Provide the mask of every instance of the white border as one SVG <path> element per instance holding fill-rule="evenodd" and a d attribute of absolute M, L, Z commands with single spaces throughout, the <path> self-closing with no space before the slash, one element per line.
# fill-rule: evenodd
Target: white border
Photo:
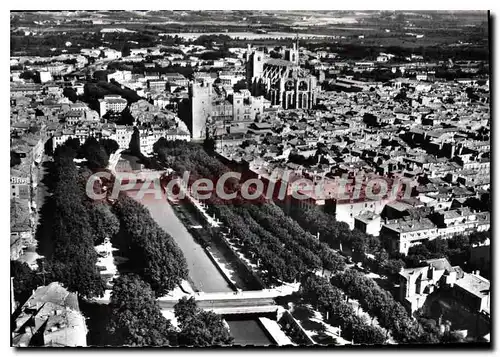
<path fill-rule="evenodd" d="M 176 2 L 160 1 L 145 1 L 135 2 L 88 0 L 81 2 L 59 1 L 44 1 L 2 2 L 1 25 L 4 29 L 1 33 L 4 52 L 1 58 L 3 64 L 0 70 L 2 94 L 2 118 L 0 125 L 4 126 L 0 132 L 4 137 L 0 144 L 5 147 L 0 151 L 4 153 L 6 159 L 2 167 L 2 215 L 3 238 L 7 241 L 10 217 L 8 183 L 10 173 L 6 162 L 8 158 L 7 154 L 10 150 L 8 137 L 9 133 L 9 114 L 8 101 L 10 89 L 9 85 L 8 64 L 10 37 L 10 24 L 9 16 L 10 10 L 26 10 L 49 9 L 58 10 L 87 9 L 91 10 L 126 9 L 178 9 L 182 10 L 227 9 L 260 9 L 265 10 L 282 9 L 319 10 L 327 9 L 332 10 L 376 10 L 383 9 L 392 10 L 396 9 L 407 10 L 492 10 L 492 16 L 499 15 L 499 2 L 493 1 L 477 0 L 473 1 L 457 0 L 453 1 L 449 0 L 389 1 L 344 1 L 338 2 L 319 0 L 312 2 L 290 0 L 281 2 L 274 2 L 267 0 L 257 0 L 245 2 L 223 1 L 218 0 L 206 1 L 182 1 Z M 2 352 L 8 355 L 13 355 L 17 351 L 10 347 L 10 315 L 10 297 L 7 286 L 10 268 L 7 256 L 9 249 L 5 243 L 5 259 L 3 259 L 2 279 L 5 289 L 1 296 L 1 307 L 2 319 L 1 330 Z M 141 355 L 145 353 L 163 353 L 171 355 L 201 353 L 201 350 L 192 351 L 164 350 L 154 351 L 148 350 L 122 351 L 97 350 L 75 351 L 87 354 L 106 355 L 110 353 L 117 354 L 125 352 L 135 355 Z M 212 354 L 241 352 L 256 355 L 289 354 L 292 350 L 225 350 L 207 350 L 202 352 Z M 314 351 L 322 354 L 363 355 L 367 353 L 384 354 L 389 351 L 361 350 L 351 352 L 331 350 Z M 404 354 L 434 355 L 443 354 L 453 354 L 459 351 L 413 351 L 403 350 Z M 494 49 L 498 49 L 498 18 L 496 18 L 494 31 L 491 35 L 494 42 Z M 498 345 L 498 325 L 492 331 L 496 333 L 492 338 L 494 345 Z M 494 137 L 499 138 L 500 124 L 494 124 Z M 23 351 L 24 356 L 35 356 L 41 350 L 35 351 Z M 498 103 L 499 94 L 495 85 L 494 92 L 494 104 Z M 494 242 L 496 256 L 498 253 L 500 242 Z M 494 159 L 498 157 L 499 146 L 495 145 Z M 491 64 L 494 70 L 498 61 L 498 55 Z M 299 350 L 293 352 L 309 354 L 309 350 Z M 496 290 L 493 295 L 497 304 L 498 295 Z M 499 212 L 494 210 L 495 218 L 499 218 Z M 487 352 L 470 351 L 469 353 L 491 353 Z M 497 189 L 495 189 L 494 203 L 496 201 Z M 54 353 L 52 349 L 43 353 Z M 499 113 L 497 108 L 493 113 Z M 65 350 L 57 353 L 69 352 Z M 495 307 L 492 312 L 496 314 Z M 496 286 L 496 280 L 492 285 Z"/>

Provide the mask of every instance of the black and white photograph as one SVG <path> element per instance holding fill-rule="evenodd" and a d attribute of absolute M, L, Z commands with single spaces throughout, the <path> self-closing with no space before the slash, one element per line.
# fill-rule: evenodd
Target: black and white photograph
<path fill-rule="evenodd" d="M 167 10 L 161 10 L 10 10 L 10 254 L 9 305 L 11 349 L 50 347 L 234 348 L 279 350 L 308 349 L 339 350 L 420 348 L 459 349 L 490 349 L 492 256 L 491 134 L 492 12 L 485 10 L 278 10 L 226 10 Z"/>

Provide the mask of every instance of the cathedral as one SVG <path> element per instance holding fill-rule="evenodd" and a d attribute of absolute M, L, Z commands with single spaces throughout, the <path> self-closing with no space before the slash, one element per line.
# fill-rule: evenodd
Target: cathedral
<path fill-rule="evenodd" d="M 271 105 L 278 105 L 286 109 L 311 109 L 316 103 L 317 89 L 317 79 L 299 66 L 299 56 L 298 43 L 294 42 L 291 49 L 284 50 L 284 59 L 277 59 L 271 58 L 262 51 L 258 51 L 253 49 L 248 45 L 246 57 L 247 65 L 247 84 L 253 96 L 258 96 L 262 95 L 267 99 L 271 101 Z"/>

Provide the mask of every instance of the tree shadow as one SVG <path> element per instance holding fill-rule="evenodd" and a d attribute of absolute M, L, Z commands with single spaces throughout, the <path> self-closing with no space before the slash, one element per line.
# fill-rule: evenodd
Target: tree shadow
<path fill-rule="evenodd" d="M 48 193 L 53 193 L 55 187 L 55 183 L 56 183 L 53 177 L 54 162 L 50 161 L 43 161 L 42 165 L 46 172 L 45 173 L 43 178 L 42 178 L 41 182 L 46 188 Z"/>
<path fill-rule="evenodd" d="M 111 311 L 109 305 L 103 304 L 93 303 L 80 299 L 79 306 L 82 313 L 86 318 L 86 322 L 88 330 L 87 339 L 87 346 L 104 346 L 109 345 L 110 337 L 106 329 L 110 317 Z"/>
<path fill-rule="evenodd" d="M 395 299 L 399 299 L 399 287 L 395 286 L 395 283 L 397 283 L 397 281 L 392 281 L 388 278 L 384 279 L 380 278 L 373 278 L 373 282 L 374 281 L 383 289 L 391 293 L 391 294 Z"/>
<path fill-rule="evenodd" d="M 288 308 L 290 302 L 296 305 L 298 305 L 301 301 L 301 297 L 298 293 L 294 292 L 291 295 L 281 296 L 276 297 L 275 300 L 277 304 L 282 306 L 286 308 Z"/>
<path fill-rule="evenodd" d="M 311 331 L 319 332 L 324 331 L 324 325 L 318 322 L 309 320 L 310 319 L 305 319 L 307 320 L 301 320 L 301 324 L 304 329 Z"/>
<path fill-rule="evenodd" d="M 35 236 L 36 241 L 38 242 L 36 252 L 40 255 L 46 257 L 47 259 L 50 258 L 54 249 L 52 237 L 52 230 L 53 218 L 55 210 L 56 210 L 54 198 L 52 196 L 48 196 L 43 206 L 40 208 L 38 224 L 36 231 Z"/>
<path fill-rule="evenodd" d="M 337 345 L 338 343 L 336 339 L 332 336 L 327 334 L 326 333 L 321 331 L 316 334 L 311 336 L 311 337 L 317 344 L 322 345 Z"/>
<path fill-rule="evenodd" d="M 308 307 L 303 305 L 298 305 L 300 306 L 295 306 L 294 310 L 292 313 L 293 317 L 301 321 L 305 321 L 310 319 L 310 318 L 314 317 L 314 314 L 312 309 Z"/>

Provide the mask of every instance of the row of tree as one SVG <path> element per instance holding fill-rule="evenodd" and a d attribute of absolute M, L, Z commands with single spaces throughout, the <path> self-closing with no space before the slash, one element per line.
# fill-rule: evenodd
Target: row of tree
<path fill-rule="evenodd" d="M 343 272 L 339 272 L 331 278 L 331 283 L 344 291 L 348 296 L 358 300 L 361 307 L 371 315 L 377 318 L 379 324 L 392 332 L 392 335 L 397 342 L 404 343 L 429 343 L 452 342 L 459 342 L 450 340 L 449 333 L 445 336 L 439 333 L 438 329 L 430 327 L 427 323 L 424 327 L 417 318 L 416 320 L 409 316 L 404 308 L 400 303 L 396 301 L 390 293 L 378 286 L 372 279 L 367 277 L 355 270 L 350 269 Z"/>
<path fill-rule="evenodd" d="M 303 212 L 302 211 L 293 213 L 295 219 L 306 231 L 319 235 L 320 240 L 335 249 L 348 246 L 352 249 L 354 258 L 364 259 L 366 253 L 374 255 L 376 259 L 371 261 L 372 265 L 381 273 L 394 275 L 398 273 L 400 269 L 406 267 L 402 259 L 398 256 L 391 257 L 383 247 L 380 238 L 369 235 L 357 229 L 350 230 L 348 223 L 336 221 L 334 216 L 318 208 L 313 208 Z"/>
<path fill-rule="evenodd" d="M 48 197 L 40 212 L 40 220 L 36 235 L 38 242 L 38 251 L 45 258 L 38 262 L 38 271 L 31 270 L 28 265 L 17 262 L 12 262 L 11 274 L 14 278 L 15 299 L 22 304 L 36 287 L 52 281 L 60 281 L 71 291 L 75 291 L 86 297 L 100 296 L 103 292 L 104 284 L 96 267 L 97 257 L 94 247 L 118 232 L 119 222 L 107 204 L 89 199 L 84 190 L 87 177 L 92 173 L 92 168 L 97 169 L 107 165 L 109 154 L 115 151 L 116 142 L 104 139 L 98 142 L 92 137 L 81 146 L 78 139 L 71 139 L 55 150 L 53 163 L 44 179 L 53 195 Z M 86 158 L 88 166 L 78 168 L 73 160 L 78 157 Z"/>
<path fill-rule="evenodd" d="M 325 244 L 320 243 L 314 236 L 304 230 L 293 220 L 285 215 L 281 209 L 272 203 L 268 203 L 263 199 L 258 202 L 247 203 L 243 200 L 235 200 L 230 204 L 222 204 L 218 198 L 213 196 L 204 202 L 209 205 L 209 212 L 219 218 L 229 230 L 230 234 L 238 238 L 246 255 L 252 258 L 262 269 L 269 282 L 277 280 L 289 282 L 298 281 L 306 272 L 321 270 L 328 270 L 335 271 L 343 268 L 344 264 L 343 258 Z M 213 178 L 215 182 L 229 169 L 218 160 L 209 155 L 201 146 L 189 143 L 171 143 L 159 141 L 155 145 L 154 149 L 162 161 L 179 173 L 189 171 L 193 179 L 198 177 Z M 239 181 L 227 181 L 225 190 L 238 193 L 241 187 Z"/>
<path fill-rule="evenodd" d="M 187 278 L 188 274 L 187 264 L 184 256 L 172 237 L 163 230 L 153 219 L 148 211 L 143 205 L 123 193 L 114 205 L 113 210 L 118 218 L 120 230 L 113 238 L 113 244 L 119 248 L 125 256 L 127 256 L 132 267 L 151 287 L 158 297 L 163 295 L 177 286 L 182 280 Z"/>
<path fill-rule="evenodd" d="M 208 201 L 210 212 L 218 217 L 230 230 L 230 234 L 239 238 L 245 253 L 260 265 L 268 278 L 276 277 L 283 281 L 292 281 L 301 279 L 309 272 L 326 269 L 336 272 L 343 270 L 344 262 L 331 248 L 339 248 L 342 244 L 350 246 L 356 255 L 364 258 L 367 254 L 374 257 L 372 264 L 381 272 L 395 275 L 406 265 L 399 255 L 391 257 L 383 247 L 379 238 L 368 235 L 358 230 L 350 230 L 347 224 L 335 221 L 334 216 L 319 210 L 310 210 L 296 217 L 300 225 L 288 217 L 276 206 L 269 203 L 224 205 Z M 360 298 L 361 306 L 374 316 L 378 317 L 381 325 L 392 331 L 394 338 L 400 342 L 437 342 L 440 338 L 435 329 L 423 327 L 413 321 L 407 314 L 405 309 L 387 292 L 370 279 L 358 274 L 360 278 L 338 286 L 342 289 L 352 288 L 348 296 Z M 169 148 L 165 156 L 173 166 L 180 165 L 196 175 L 201 171 L 206 175 L 220 175 L 228 170 L 219 161 L 211 163 L 212 158 L 199 150 L 191 154 L 185 154 L 192 149 L 192 145 L 189 149 L 174 147 Z M 234 183 L 230 190 L 239 190 L 239 185 Z M 314 238 L 310 233 L 319 234 L 320 241 Z M 336 278 L 343 276 L 343 273 L 337 273 Z M 346 276 L 357 273 L 349 271 Z M 182 162 L 178 162 L 178 157 L 183 157 Z M 352 296 L 354 290 L 358 295 Z"/>
<path fill-rule="evenodd" d="M 412 267 L 421 266 L 421 260 L 441 258 L 446 257 L 452 265 L 463 265 L 463 263 L 469 260 L 471 248 L 472 244 L 483 243 L 490 235 L 490 231 L 485 232 L 475 232 L 467 236 L 465 235 L 457 235 L 448 239 L 439 238 L 421 243 L 423 244 L 410 247 L 407 256 L 403 257 L 408 267 Z"/>
<path fill-rule="evenodd" d="M 406 342 L 411 335 L 410 330 L 414 327 L 411 319 L 404 308 L 399 302 L 395 301 L 391 294 L 377 285 L 372 279 L 367 277 L 353 269 L 349 269 L 344 272 L 340 272 L 333 276 L 331 280 L 332 284 L 345 291 L 348 296 L 358 300 L 363 309 L 378 319 L 380 325 L 392 331 L 393 336 L 399 342 Z"/>
<path fill-rule="evenodd" d="M 469 260 L 471 247 L 474 244 L 482 243 L 490 237 L 490 232 L 475 232 L 469 235 L 459 235 L 446 239 L 442 238 L 426 241 L 422 244 L 411 247 L 407 255 L 400 254 L 389 249 L 390 242 L 379 237 L 375 237 L 356 229 L 350 230 L 346 223 L 336 221 L 334 216 L 317 208 L 313 208 L 308 211 L 292 214 L 296 221 L 306 230 L 314 234 L 319 234 L 320 240 L 333 248 L 338 248 L 342 245 L 351 247 L 354 257 L 368 263 L 379 273 L 396 276 L 402 268 L 422 266 L 424 260 L 438 258 L 446 258 L 454 265 L 462 265 Z M 372 259 L 366 257 L 367 252 L 371 255 Z"/>
<path fill-rule="evenodd" d="M 111 310 L 106 328 L 109 335 L 109 343 L 114 346 L 145 346 L 149 347 L 162 346 L 191 346 L 204 347 L 218 345 L 229 345 L 233 340 L 221 317 L 214 313 L 199 309 L 193 297 L 189 299 L 183 297 L 174 307 L 174 311 L 179 328 L 174 327 L 169 320 L 164 317 L 154 292 L 150 285 L 135 274 L 127 274 L 119 277 L 114 284 L 109 306 Z"/>
<path fill-rule="evenodd" d="M 267 275 L 268 280 L 276 279 L 288 282 L 298 281 L 306 273 L 321 270 L 337 271 L 344 268 L 344 258 L 324 244 L 320 243 L 315 237 L 305 231 L 295 222 L 284 214 L 280 208 L 270 203 L 258 205 L 252 204 L 230 206 L 224 205 L 213 205 L 209 207 L 231 232 L 242 243 L 245 254 L 253 258 Z"/>
<path fill-rule="evenodd" d="M 70 138 L 63 144 L 72 149 L 75 153 L 75 158 L 80 159 L 87 159 L 86 165 L 93 171 L 106 168 L 108 164 L 110 155 L 119 149 L 118 143 L 112 139 L 102 139 L 98 140 L 90 135 L 82 145 L 78 138 Z M 49 140 L 45 147 L 46 154 L 53 155 L 52 146 L 52 140 Z"/>
<path fill-rule="evenodd" d="M 339 326 L 341 330 L 341 335 L 344 339 L 352 341 L 358 344 L 383 344 L 387 341 L 386 334 L 381 328 L 372 325 L 365 319 L 357 315 L 341 290 L 331 284 L 327 279 L 312 274 L 307 276 L 302 280 L 300 292 L 301 297 L 305 303 L 311 304 L 315 309 L 321 312 L 326 322 L 334 326 Z"/>
<path fill-rule="evenodd" d="M 39 242 L 39 249 L 45 258 L 42 267 L 47 271 L 46 276 L 50 281 L 60 281 L 69 291 L 75 291 L 86 297 L 102 296 L 104 290 L 104 283 L 96 266 L 97 260 L 97 254 L 94 248 L 96 242 L 104 239 L 107 234 L 114 234 L 113 225 L 117 222 L 111 219 L 107 222 L 102 219 L 101 213 L 105 211 L 106 207 L 90 202 L 84 191 L 85 182 L 74 161 L 77 153 L 71 146 L 66 144 L 57 148 L 54 154 L 54 161 L 52 169 L 49 173 L 49 180 L 52 184 L 53 194 L 48 200 L 43 209 L 41 224 L 37 231 L 37 238 Z M 103 231 L 99 231 L 103 226 L 107 227 Z"/>

